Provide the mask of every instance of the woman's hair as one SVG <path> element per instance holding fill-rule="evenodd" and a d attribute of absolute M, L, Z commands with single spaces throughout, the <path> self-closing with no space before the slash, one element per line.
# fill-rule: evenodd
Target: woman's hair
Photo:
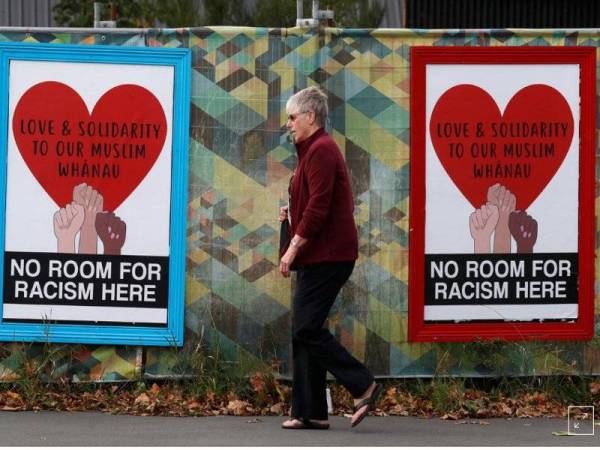
<path fill-rule="evenodd" d="M 313 111 L 315 114 L 315 119 L 318 125 L 322 127 L 325 126 L 326 120 L 328 115 L 327 96 L 319 87 L 308 87 L 298 92 L 288 99 L 286 106 L 286 110 L 288 114 L 295 113 L 301 113 Z"/>

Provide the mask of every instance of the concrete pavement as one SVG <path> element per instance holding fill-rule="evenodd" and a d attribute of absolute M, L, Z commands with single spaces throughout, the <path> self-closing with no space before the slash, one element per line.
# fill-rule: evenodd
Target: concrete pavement
<path fill-rule="evenodd" d="M 595 427 L 595 436 L 553 436 L 552 431 L 567 431 L 567 419 L 486 419 L 487 425 L 474 421 L 446 421 L 438 419 L 421 419 L 409 417 L 368 417 L 355 429 L 349 428 L 349 419 L 341 417 L 331 417 L 332 428 L 326 431 L 306 430 L 281 430 L 280 425 L 284 417 L 236 417 L 228 416 L 195 418 L 120 416 L 101 413 L 77 412 L 0 412 L 1 446 L 318 446 L 600 446 L 600 427 Z"/>

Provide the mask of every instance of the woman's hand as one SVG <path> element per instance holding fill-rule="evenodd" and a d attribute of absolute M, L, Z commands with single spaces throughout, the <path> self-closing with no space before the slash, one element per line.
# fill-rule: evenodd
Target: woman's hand
<path fill-rule="evenodd" d="M 286 252 L 280 260 L 279 269 L 282 275 L 286 278 L 290 276 L 290 267 L 296 257 L 299 250 L 308 240 L 296 234 L 291 240 L 288 248 Z"/>
<path fill-rule="evenodd" d="M 290 245 L 288 249 L 281 259 L 279 267 L 280 273 L 287 279 L 290 275 L 290 268 L 298 252 L 297 247 Z"/>
<path fill-rule="evenodd" d="M 284 207 L 280 207 L 279 222 L 282 222 L 288 219 L 288 206 L 282 206 Z"/>

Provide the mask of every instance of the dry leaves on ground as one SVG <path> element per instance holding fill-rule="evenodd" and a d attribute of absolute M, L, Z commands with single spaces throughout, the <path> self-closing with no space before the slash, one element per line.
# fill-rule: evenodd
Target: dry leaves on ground
<path fill-rule="evenodd" d="M 13 389 L 0 391 L 0 411 L 42 410 L 71 411 L 101 411 L 116 414 L 186 416 L 234 415 L 239 416 L 284 415 L 289 411 L 289 387 L 257 371 L 248 381 L 252 394 L 242 399 L 234 392 L 218 395 L 210 389 L 201 396 L 184 392 L 179 385 L 154 383 L 146 389 L 136 389 L 129 385 L 103 386 L 94 390 L 81 391 L 67 384 L 62 386 L 46 386 L 35 393 Z M 481 425 L 488 424 L 480 419 L 495 417 L 511 418 L 552 417 L 566 417 L 567 406 L 551 398 L 545 392 L 528 392 L 510 397 L 500 394 L 492 398 L 486 392 L 474 389 L 467 389 L 457 395 L 450 408 L 441 409 L 424 390 L 420 395 L 409 392 L 397 386 L 391 386 L 386 391 L 372 414 L 383 416 L 389 415 L 402 416 L 432 417 L 437 416 L 445 420 L 462 421 L 466 419 L 477 419 Z M 335 414 L 342 415 L 351 413 L 352 398 L 348 392 L 340 386 L 332 385 L 331 390 Z M 600 382 L 593 382 L 589 384 L 589 393 L 597 400 L 600 395 Z M 435 412 L 442 410 L 441 415 Z"/>

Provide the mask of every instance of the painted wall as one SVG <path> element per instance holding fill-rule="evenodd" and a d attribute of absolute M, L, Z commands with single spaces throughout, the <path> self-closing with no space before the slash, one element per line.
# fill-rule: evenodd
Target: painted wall
<path fill-rule="evenodd" d="M 331 114 L 328 129 L 344 153 L 352 179 L 360 238 L 359 263 L 334 308 L 329 325 L 339 340 L 378 375 L 395 377 L 452 374 L 465 376 L 600 373 L 600 337 L 588 342 L 559 342 L 439 344 L 411 344 L 407 342 L 408 227 L 409 179 L 409 49 L 415 45 L 503 46 L 540 45 L 569 46 L 598 44 L 598 32 L 495 30 L 491 32 L 383 30 L 370 31 L 329 29 L 319 35 L 294 29 L 204 28 L 184 30 L 149 30 L 145 33 L 113 35 L 8 33 L 0 36 L 5 41 L 190 47 L 193 53 L 189 203 L 188 207 L 185 342 L 183 349 L 164 349 L 94 346 L 60 346 L 55 349 L 60 360 L 54 375 L 80 380 L 111 380 L 186 374 L 193 370 L 195 357 L 200 348 L 230 365 L 277 361 L 281 376 L 290 375 L 290 282 L 281 278 L 277 271 L 278 207 L 286 198 L 286 191 L 296 155 L 285 134 L 285 101 L 296 91 L 310 85 L 320 84 L 329 94 Z M 41 360 L 48 356 L 42 345 L 4 344 L 0 347 L 0 379 L 11 380 L 23 373 L 23 352 Z M 596 301 L 596 331 L 600 330 L 600 304 Z"/>

